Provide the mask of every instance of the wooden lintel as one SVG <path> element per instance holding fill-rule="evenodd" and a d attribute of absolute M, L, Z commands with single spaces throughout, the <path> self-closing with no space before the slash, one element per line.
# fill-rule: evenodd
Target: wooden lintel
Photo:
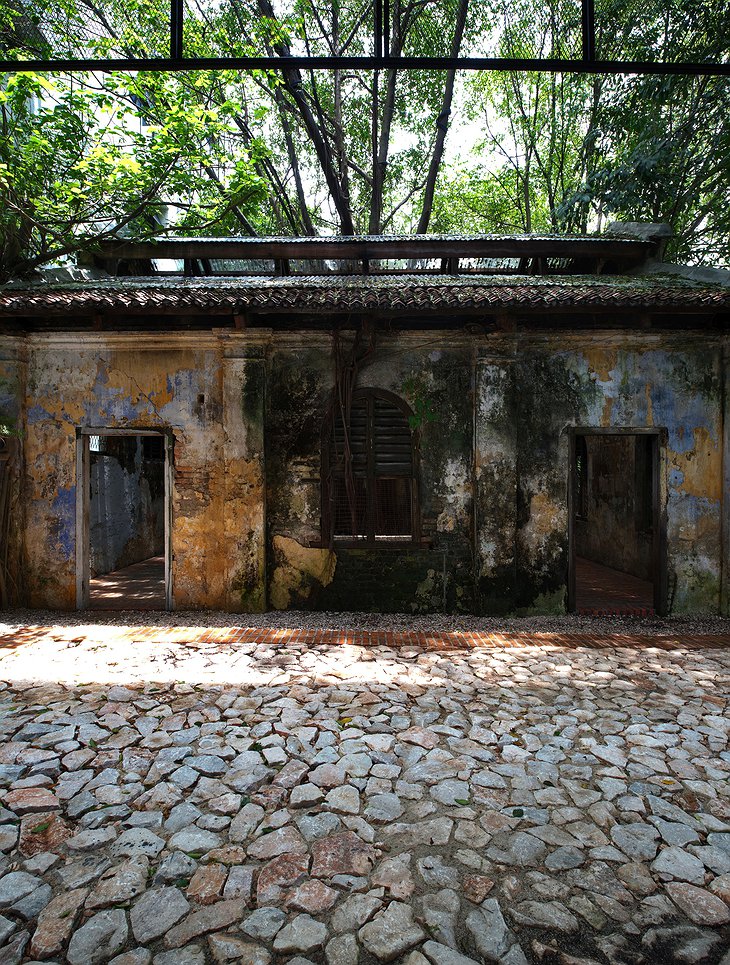
<path fill-rule="evenodd" d="M 514 333 L 516 330 L 516 318 L 514 315 L 503 313 L 495 314 L 495 321 L 497 329 L 502 332 L 509 333 Z"/>
<path fill-rule="evenodd" d="M 473 236 L 459 237 L 425 236 L 405 237 L 365 236 L 289 239 L 275 238 L 163 239 L 143 242 L 123 241 L 105 241 L 98 244 L 94 254 L 105 260 L 116 258 L 209 258 L 326 260 L 331 259 L 414 259 L 458 257 L 462 258 L 601 257 L 609 259 L 625 259 L 627 263 L 640 264 L 654 248 L 650 241 L 619 239 L 608 236 L 590 237 L 516 235 L 511 237 L 495 236 Z"/>

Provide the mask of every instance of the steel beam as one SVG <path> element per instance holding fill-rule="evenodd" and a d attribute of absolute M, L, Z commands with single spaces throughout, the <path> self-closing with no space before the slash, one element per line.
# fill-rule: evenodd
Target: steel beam
<path fill-rule="evenodd" d="M 595 0 L 581 0 L 581 29 L 582 57 L 569 59 L 438 56 L 434 57 L 390 57 L 390 0 L 373 0 L 374 14 L 372 56 L 341 56 L 244 56 L 185 57 L 184 27 L 185 17 L 184 0 L 170 0 L 170 32 L 169 57 L 124 58 L 72 57 L 29 58 L 12 60 L 0 55 L 0 72 L 28 70 L 53 72 L 78 70 L 99 71 L 112 70 L 129 71 L 144 70 L 173 72 L 220 69 L 249 69 L 276 70 L 286 67 L 306 70 L 335 69 L 380 70 L 385 69 L 426 70 L 543 71 L 547 72 L 653 74 L 730 75 L 730 63 L 701 61 L 665 62 L 626 60 L 601 60 L 596 58 Z"/>
<path fill-rule="evenodd" d="M 89 71 L 160 71 L 177 72 L 203 70 L 280 70 L 286 68 L 297 68 L 307 70 L 329 70 L 336 69 L 369 70 L 393 69 L 402 70 L 537 71 L 553 73 L 602 74 L 703 75 L 730 76 L 730 63 L 629 61 L 522 58 L 382 57 L 318 57 L 286 57 L 137 58 L 114 59 L 92 58 L 57 58 L 45 60 L 0 60 L 0 73 L 30 70 L 44 72 Z"/>

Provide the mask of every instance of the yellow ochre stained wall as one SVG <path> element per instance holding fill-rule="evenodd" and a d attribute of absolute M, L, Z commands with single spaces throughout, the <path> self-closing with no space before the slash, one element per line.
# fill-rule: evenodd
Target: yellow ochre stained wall
<path fill-rule="evenodd" d="M 27 597 L 32 606 L 72 608 L 76 605 L 76 460 L 78 428 L 166 429 L 174 435 L 174 458 L 172 490 L 172 576 L 175 607 L 221 608 L 231 610 L 262 610 L 265 606 L 265 540 L 263 510 L 263 363 L 254 344 L 239 345 L 234 336 L 197 333 L 193 336 L 101 335 L 34 336 L 30 339 L 24 427 L 25 469 L 25 547 Z M 245 396 L 250 411 L 242 412 Z"/>
<path fill-rule="evenodd" d="M 730 372 L 724 338 L 692 334 L 607 332 L 545 335 L 483 336 L 462 345 L 463 363 L 472 372 L 474 426 L 458 424 L 462 459 L 474 465 L 474 537 L 481 612 L 563 612 L 565 604 L 567 529 L 568 431 L 569 427 L 655 427 L 664 429 L 661 500 L 666 512 L 670 604 L 674 612 L 728 612 L 728 514 L 730 474 L 727 407 Z M 264 395 L 272 396 L 272 333 L 263 331 L 149 335 L 35 335 L 17 340 L 17 352 L 0 357 L 6 370 L 23 372 L 25 587 L 32 606 L 75 607 L 77 427 L 166 428 L 174 433 L 173 528 L 173 576 L 175 607 L 217 607 L 233 611 L 260 610 L 283 601 L 266 598 Z M 281 516 L 281 527 L 272 530 L 268 580 L 277 595 L 276 564 L 283 539 L 297 538 L 299 532 L 276 505 L 281 489 L 294 486 L 276 470 L 276 450 L 271 451 L 269 527 Z M 398 389 L 404 349 L 384 342 L 364 381 Z M 305 352 L 313 334 L 302 332 L 288 335 L 294 380 L 303 379 L 315 364 Z M 409 349 L 414 359 L 433 366 L 434 346 L 449 333 L 431 333 Z M 439 421 L 424 428 L 424 461 L 433 455 L 429 430 L 446 426 L 455 412 L 444 404 L 437 406 Z M 319 367 L 330 366 L 327 338 L 321 337 Z M 278 410 L 267 412 L 268 445 L 272 446 L 271 423 Z M 317 505 L 312 504 L 312 534 L 316 535 Z M 340 557 L 335 572 L 345 573 Z M 457 524 L 468 533 L 468 521 Z"/>
<path fill-rule="evenodd" d="M 723 337 L 695 333 L 597 332 L 535 336 L 512 342 L 516 388 L 517 461 L 519 465 L 518 500 L 522 518 L 517 528 L 517 582 L 538 600 L 536 612 L 546 612 L 549 599 L 559 613 L 564 607 L 567 566 L 567 532 L 568 430 L 571 426 L 605 428 L 661 428 L 664 441 L 660 478 L 660 506 L 666 515 L 668 602 L 672 613 L 718 613 L 722 607 L 722 586 L 728 564 L 728 547 L 723 545 L 721 522 L 723 515 L 723 451 L 728 432 L 724 417 Z M 533 605 L 528 597 L 519 601 L 527 612 Z"/>

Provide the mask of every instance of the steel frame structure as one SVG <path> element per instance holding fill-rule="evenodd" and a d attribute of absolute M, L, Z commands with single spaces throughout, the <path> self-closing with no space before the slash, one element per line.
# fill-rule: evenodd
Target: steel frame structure
<path fill-rule="evenodd" d="M 248 56 L 186 57 L 184 51 L 184 0 L 170 0 L 170 34 L 169 57 L 141 58 L 61 58 L 10 60 L 0 55 L 0 72 L 30 70 L 53 71 L 96 70 L 152 70 L 173 72 L 218 69 L 353 69 L 366 70 L 393 69 L 542 71 L 547 72 L 706 75 L 730 75 L 730 62 L 683 62 L 618 60 L 602 60 L 597 57 L 595 17 L 595 0 L 581 0 L 582 13 L 581 22 L 582 56 L 576 59 L 469 57 L 435 56 L 392 56 L 389 46 L 390 0 L 374 0 L 373 54 L 368 56 Z"/>

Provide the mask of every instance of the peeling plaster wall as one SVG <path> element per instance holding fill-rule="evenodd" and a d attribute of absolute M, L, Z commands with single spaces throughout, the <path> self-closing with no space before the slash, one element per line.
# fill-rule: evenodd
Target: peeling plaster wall
<path fill-rule="evenodd" d="M 722 558 L 721 599 L 721 613 L 730 616 L 730 345 L 727 340 L 722 349 L 722 371 L 723 401 L 722 424 L 723 449 L 722 516 L 721 536 Z"/>
<path fill-rule="evenodd" d="M 14 441 L 16 452 L 10 472 L 10 530 L 8 536 L 8 569 L 9 577 L 7 591 L 10 605 L 20 605 L 26 602 L 25 589 L 23 577 L 23 533 L 25 521 L 25 508 L 22 496 L 22 473 L 23 457 L 22 434 L 24 426 L 23 404 L 27 371 L 27 358 L 24 340 L 18 337 L 4 335 L 0 340 L 0 415 L 9 421 L 11 431 L 21 433 Z"/>
<path fill-rule="evenodd" d="M 480 612 L 500 614 L 511 612 L 514 608 L 516 596 L 517 468 L 518 447 L 515 429 L 516 414 L 515 367 L 514 347 L 508 342 L 494 340 L 491 352 L 484 348 L 479 350 L 476 365 L 474 476 L 475 520 L 475 558 L 478 608 Z"/>
<path fill-rule="evenodd" d="M 414 395 L 428 404 L 435 418 L 425 419 L 419 429 L 419 480 L 422 538 L 420 545 L 364 549 L 335 544 L 333 552 L 321 543 L 321 461 L 322 427 L 334 379 L 331 338 L 305 333 L 278 336 L 271 353 L 267 415 L 267 515 L 271 553 L 270 580 L 272 605 L 315 608 L 424 611 L 472 609 L 473 605 L 472 543 L 473 349 L 470 342 L 452 333 L 378 335 L 376 345 L 359 372 L 357 386 L 385 389 L 414 404 Z"/>
<path fill-rule="evenodd" d="M 502 613 L 563 612 L 567 601 L 569 429 L 612 428 L 661 428 L 660 502 L 666 521 L 669 602 L 674 612 L 727 612 L 730 599 L 728 559 L 721 557 L 730 540 L 729 355 L 721 337 L 662 333 L 510 334 L 470 337 L 453 331 L 380 334 L 360 373 L 358 386 L 382 388 L 406 399 L 416 412 L 424 402 L 436 418 L 423 420 L 418 430 L 421 543 L 406 547 L 369 549 L 321 543 L 321 428 L 333 382 L 331 337 L 319 333 L 260 331 L 134 335 L 33 335 L 1 347 L 0 364 L 24 390 L 24 545 L 28 602 L 36 606 L 75 607 L 77 430 L 81 428 L 152 428 L 170 430 L 174 439 L 172 502 L 172 574 L 175 605 L 252 611 L 275 607 Z"/>
<path fill-rule="evenodd" d="M 599 337 L 576 335 L 526 339 L 518 345 L 517 371 L 518 393 L 517 419 L 518 455 L 517 608 L 523 612 L 559 612 L 565 605 L 567 562 L 568 427 L 655 427 L 667 430 L 661 471 L 660 503 L 666 510 L 669 596 L 671 612 L 717 613 L 720 608 L 722 464 L 723 441 L 722 350 L 720 339 L 652 334 L 620 335 L 601 333 Z"/>
<path fill-rule="evenodd" d="M 263 423 L 256 428 L 254 414 L 263 406 L 260 352 L 253 338 L 244 345 L 232 334 L 215 335 L 77 335 L 31 336 L 26 405 L 25 478 L 27 517 L 25 536 L 28 593 L 33 605 L 67 608 L 75 607 L 77 427 L 170 429 L 175 437 L 172 494 L 172 577 L 175 607 L 216 607 L 239 610 L 263 608 Z"/>

